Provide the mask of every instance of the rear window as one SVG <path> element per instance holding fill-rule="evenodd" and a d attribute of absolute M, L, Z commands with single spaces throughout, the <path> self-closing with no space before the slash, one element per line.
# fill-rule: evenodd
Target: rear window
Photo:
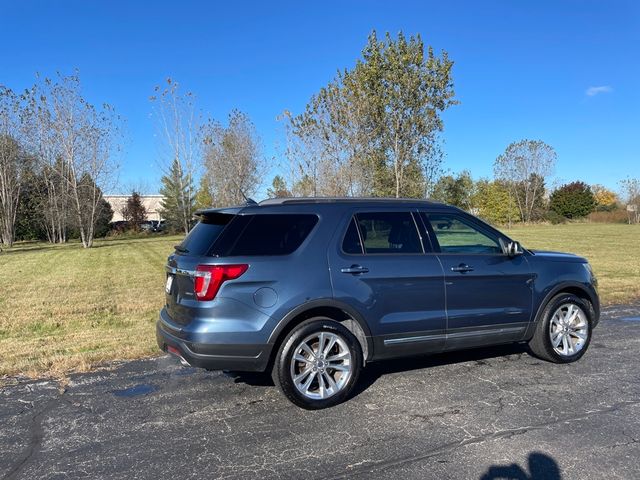
<path fill-rule="evenodd" d="M 248 215 L 238 216 L 229 229 L 216 245 L 214 249 L 217 256 L 260 256 L 287 255 L 292 253 L 300 247 L 318 221 L 318 216 L 307 214 L 265 214 L 263 215 Z"/>
<path fill-rule="evenodd" d="M 182 243 L 176 246 L 176 250 L 180 253 L 199 256 L 203 255 L 207 255 L 212 245 L 218 238 L 226 226 L 234 216 L 227 214 L 214 214 L 201 217 L 200 221 L 194 226 L 185 238 Z"/>

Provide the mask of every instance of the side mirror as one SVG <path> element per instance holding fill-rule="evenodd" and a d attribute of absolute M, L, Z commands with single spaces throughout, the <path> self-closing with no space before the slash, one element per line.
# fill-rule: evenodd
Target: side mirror
<path fill-rule="evenodd" d="M 500 238 L 500 244 L 504 254 L 510 257 L 514 257 L 523 253 L 522 246 L 516 241 L 512 241 L 508 242 Z"/>
<path fill-rule="evenodd" d="M 510 242 L 508 245 L 508 255 L 512 257 L 523 254 L 523 250 L 519 242 L 515 241 L 516 242 Z"/>

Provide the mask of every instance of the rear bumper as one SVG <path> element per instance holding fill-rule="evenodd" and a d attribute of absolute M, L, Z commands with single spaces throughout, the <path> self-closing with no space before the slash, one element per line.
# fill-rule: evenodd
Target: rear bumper
<path fill-rule="evenodd" d="M 209 343 L 205 344 L 190 341 L 188 332 L 184 332 L 180 327 L 172 325 L 161 315 L 156 325 L 156 337 L 159 348 L 163 351 L 180 357 L 183 362 L 195 367 L 204 368 L 210 370 L 226 370 L 260 372 L 265 371 L 268 365 L 272 348 L 271 344 L 228 344 L 224 343 L 216 344 Z"/>

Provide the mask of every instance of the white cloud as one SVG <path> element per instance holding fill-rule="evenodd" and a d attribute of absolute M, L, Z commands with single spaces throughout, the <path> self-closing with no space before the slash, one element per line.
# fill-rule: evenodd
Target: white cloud
<path fill-rule="evenodd" d="M 606 85 L 604 86 L 592 86 L 590 87 L 585 91 L 586 95 L 591 97 L 602 93 L 609 93 L 613 91 L 613 87 Z"/>

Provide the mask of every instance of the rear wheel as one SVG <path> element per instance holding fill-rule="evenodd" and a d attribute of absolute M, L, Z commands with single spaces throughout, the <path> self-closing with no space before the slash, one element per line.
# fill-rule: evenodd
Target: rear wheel
<path fill-rule="evenodd" d="M 282 343 L 274 364 L 273 379 L 290 401 L 305 409 L 322 409 L 338 404 L 348 397 L 357 381 L 362 365 L 362 349 L 357 339 L 348 329 L 338 322 L 327 318 L 313 318 L 302 323 L 293 329 Z"/>
<path fill-rule="evenodd" d="M 546 306 L 539 321 L 533 337 L 529 343 L 529 347 L 536 356 L 546 360 L 558 363 L 569 363 L 580 359 L 586 351 L 590 343 L 592 330 L 592 307 L 588 302 L 572 294 L 565 294 L 556 295 Z"/>

